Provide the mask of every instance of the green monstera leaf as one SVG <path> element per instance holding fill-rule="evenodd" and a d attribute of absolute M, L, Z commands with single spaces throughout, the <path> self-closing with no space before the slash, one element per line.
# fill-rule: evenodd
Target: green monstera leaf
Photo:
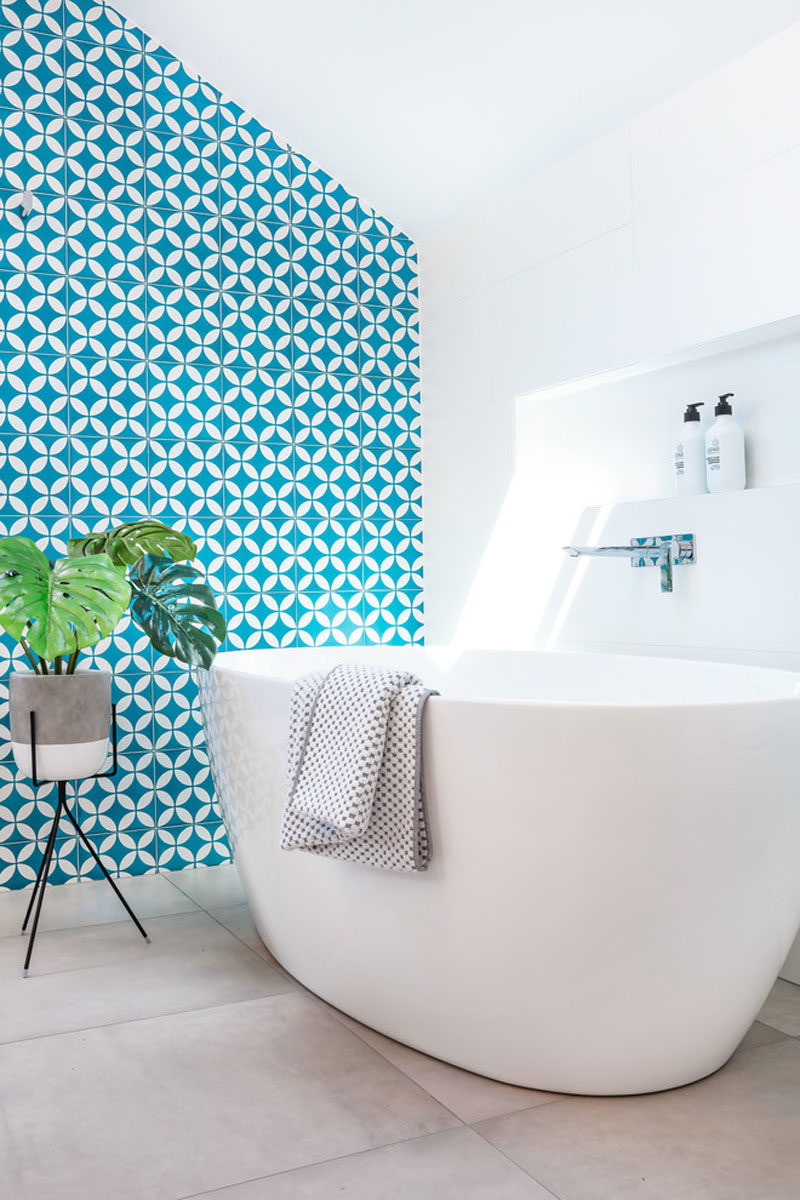
<path fill-rule="evenodd" d="M 45 554 L 29 539 L 22 537 L 0 538 L 0 626 L 18 641 L 25 640 L 35 654 L 48 661 L 91 646 L 112 632 L 127 609 L 130 590 L 123 573 L 105 553 L 90 557 L 63 557 L 51 565 Z"/>
<path fill-rule="evenodd" d="M 73 556 L 92 556 L 105 552 L 115 564 L 122 566 L 134 565 L 143 554 L 169 558 L 175 561 L 185 561 L 194 559 L 197 552 L 196 544 L 187 536 L 156 520 L 145 519 L 124 524 L 107 531 L 94 533 L 82 538 L 70 539 L 67 552 Z"/>
<path fill-rule="evenodd" d="M 170 558 L 145 554 L 130 571 L 132 595 L 131 611 L 135 620 L 148 635 L 157 651 L 192 666 L 209 667 L 226 632 L 225 619 L 216 607 L 214 596 L 199 570 L 183 562 L 174 562 Z"/>

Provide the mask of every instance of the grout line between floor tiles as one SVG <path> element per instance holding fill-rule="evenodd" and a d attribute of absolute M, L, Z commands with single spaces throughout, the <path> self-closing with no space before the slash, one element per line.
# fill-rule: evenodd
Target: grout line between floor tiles
<path fill-rule="evenodd" d="M 202 911 L 213 920 L 231 936 L 250 952 L 258 957 L 259 961 L 289 981 L 295 984 L 305 992 L 316 1000 L 315 996 L 306 989 L 287 971 L 277 961 L 265 945 L 264 948 L 270 956 L 271 961 L 264 958 L 262 954 L 251 946 L 243 939 L 220 920 L 215 911 L 203 910 Z M 237 905 L 220 907 L 238 907 Z M 249 908 L 246 903 L 242 907 L 247 907 L 249 912 Z"/>
<path fill-rule="evenodd" d="M 348 1030 L 356 1035 L 366 1045 L 380 1055 L 392 1066 L 406 1076 L 409 1080 L 428 1094 L 438 1104 L 456 1117 L 463 1124 L 478 1131 L 475 1127 L 481 1122 L 470 1123 L 462 1118 L 437 1097 L 399 1066 L 391 1061 L 383 1052 L 372 1044 L 356 1030 L 351 1028 L 345 1019 L 356 1020 L 341 1012 L 328 1002 L 300 984 L 299 985 L 305 993 L 318 1004 L 323 1007 Z M 551 1104 L 574 1098 L 570 1095 L 565 1094 L 554 1096 L 552 1100 L 541 1101 L 524 1104 L 519 1108 L 510 1110 L 498 1116 L 509 1116 L 535 1108 L 543 1108 Z M 424 1055 L 433 1061 L 453 1070 L 461 1071 L 480 1079 L 485 1079 L 491 1083 L 503 1083 L 503 1080 L 494 1080 L 487 1076 L 481 1076 L 441 1059 L 437 1059 L 430 1055 Z M 425 1053 L 403 1043 L 397 1043 L 420 1054 Z M 372 1030 L 381 1036 L 388 1037 L 377 1030 Z M 496 1118 L 481 1118 L 482 1121 L 496 1119 Z M 513 1087 L 518 1085 L 507 1085 Z"/>
<path fill-rule="evenodd" d="M 92 1025 L 40 1034 L 0 1042 L 0 1049 L 9 1046 L 25 1044 L 35 1041 L 72 1036 L 78 1034 L 86 1034 L 98 1030 L 138 1024 L 144 1021 L 168 1019 L 240 1005 L 280 999 L 295 994 L 291 992 L 275 992 L 264 995 L 240 1000 L 231 1000 L 216 1004 L 211 1004 L 157 1013 L 152 1013 L 126 1019 L 99 1023 Z"/>
<path fill-rule="evenodd" d="M 117 876 L 115 882 L 124 886 L 126 880 L 154 877 L 159 877 L 182 897 L 194 905 L 194 910 L 205 911 L 202 907 L 169 879 L 161 872 L 148 872 L 143 875 Z M 129 918 L 121 918 L 119 921 L 79 923 L 75 925 L 66 925 L 53 929 L 41 929 L 40 933 L 52 933 L 122 923 Z M 68 883 L 52 885 L 57 888 L 74 886 L 79 887 L 82 882 L 105 884 L 103 879 L 89 879 L 82 881 L 77 879 Z M 149 915 L 143 920 L 151 920 L 161 916 L 183 915 L 179 913 L 163 913 Z M 23 896 L 33 891 L 33 884 L 20 889 L 13 890 Z M 7 938 L 14 938 L 21 937 L 20 933 L 0 935 L 0 942 Z M 4 894 L 5 889 L 1 889 L 0 895 Z"/>
<path fill-rule="evenodd" d="M 508 1154 L 495 1144 L 478 1129 L 473 1126 L 469 1126 L 484 1142 L 498 1153 L 507 1161 L 530 1178 L 556 1200 L 565 1200 L 559 1194 L 553 1191 L 542 1181 L 508 1155 Z M 552 1101 L 538 1107 L 546 1107 L 551 1103 L 556 1103 L 559 1101 Z"/>
<path fill-rule="evenodd" d="M 92 920 L 75 925 L 59 925 L 57 929 L 39 929 L 36 936 L 41 937 L 45 934 L 71 934 L 83 929 L 105 929 L 109 926 L 116 925 L 127 925 L 131 919 L 125 912 L 125 908 L 122 908 L 122 915 L 119 920 Z M 161 920 L 165 917 L 188 917 L 193 912 L 204 912 L 206 917 L 212 916 L 197 904 L 192 908 L 185 908 L 176 912 L 151 912 L 141 920 Z M 28 930 L 23 934 L 5 934 L 0 937 L 0 942 L 4 942 L 9 938 L 19 938 L 28 935 Z M 73 967 L 67 970 L 81 970 Z M 44 912 L 44 904 L 41 911 Z"/>
<path fill-rule="evenodd" d="M 119 920 L 86 922 L 74 925 L 59 926 L 55 928 L 39 928 L 37 932 L 37 938 L 47 935 L 101 928 L 108 928 L 118 925 L 127 925 L 130 921 L 130 916 L 124 915 Z M 189 909 L 168 913 L 149 914 L 140 918 L 143 922 L 157 920 L 168 917 L 186 916 L 194 912 L 206 912 L 195 904 L 194 909 Z M 9 939 L 18 941 L 22 937 L 28 936 L 28 931 L 20 932 L 0 935 L 0 943 Z M 64 971 L 78 970 L 86 968 L 68 968 Z"/>
<path fill-rule="evenodd" d="M 168 880 L 172 885 L 180 894 L 193 901 L 199 908 L 208 913 L 209 910 L 204 907 L 199 901 L 195 900 L 182 888 L 173 880 Z M 228 907 L 233 905 L 220 905 L 217 907 Z M 238 903 L 247 903 L 246 899 Z M 223 865 L 230 865 L 228 864 L 220 864 Z M 212 867 L 211 870 L 216 869 Z M 232 902 L 233 904 L 238 902 Z"/>
<path fill-rule="evenodd" d="M 459 1126 L 469 1127 L 467 1123 L 445 1103 L 434 1095 L 422 1084 L 411 1076 L 401 1067 L 394 1063 L 376 1047 L 363 1037 L 359 1031 L 350 1027 L 342 1018 L 347 1015 L 341 1013 L 321 997 L 311 991 L 281 969 L 281 973 L 298 985 L 304 995 L 311 999 L 320 1010 L 333 1017 L 342 1027 L 355 1036 L 372 1052 L 376 1054 L 390 1067 L 401 1074 L 415 1087 L 427 1095 L 437 1105 L 452 1116 Z"/>
<path fill-rule="evenodd" d="M 211 919 L 230 936 L 267 968 L 275 970 L 260 954 L 225 926 L 215 917 L 198 906 L 194 910 L 143 918 L 145 921 L 158 920 L 191 915 L 197 911 Z M 76 1032 L 87 1032 L 93 1029 L 125 1024 L 150 1018 L 146 1016 L 120 1021 L 114 1021 L 83 1027 L 78 1030 L 64 1030 L 59 1033 L 36 1035 L 30 1038 L 11 1039 L 7 1041 L 0 1040 L 0 1046 L 39 1039 L 40 1037 L 55 1036 Z M 44 978 L 67 975 L 81 971 L 92 970 L 115 964 L 97 964 L 89 963 L 83 966 L 66 968 L 55 971 L 47 971 L 33 978 Z M 169 1013 L 156 1013 L 149 1016 L 163 1016 L 178 1015 L 182 1012 L 204 1011 L 234 1003 L 240 1003 L 248 1001 L 226 1001 L 221 1004 L 204 1005 L 195 1009 L 178 1010 L 177 1014 Z M 73 927 L 78 930 L 110 927 L 116 925 L 128 925 L 128 920 L 109 922 Z M 289 982 L 297 982 L 281 968 L 274 972 Z M 259 997 L 253 997 L 249 999 L 268 999 L 270 995 L 288 995 L 292 992 L 278 992 Z M 56 934 L 70 931 L 66 929 L 41 931 Z M 19 940 L 20 935 L 7 935 L 9 939 Z"/>
<path fill-rule="evenodd" d="M 379 1048 L 375 1046 L 357 1030 L 352 1028 L 346 1020 L 355 1020 L 339 1010 L 309 989 L 293 976 L 272 956 L 272 962 L 265 963 L 299 989 L 300 993 L 308 997 L 321 1009 L 336 1020 L 349 1032 L 353 1034 L 361 1040 L 363 1044 L 376 1053 L 390 1066 L 401 1073 L 415 1086 L 427 1094 L 433 1101 L 452 1115 L 462 1124 L 470 1128 L 475 1128 L 475 1124 L 471 1124 L 463 1119 L 452 1109 L 415 1079 L 402 1068 L 388 1058 Z M 565 1095 L 555 1097 L 551 1100 L 528 1103 L 501 1115 L 505 1116 L 525 1111 L 531 1108 L 543 1108 L 547 1106 L 573 1097 Z M 249 949 L 258 954 L 248 943 L 244 942 L 217 918 L 213 912 L 206 913 Z M 443 1066 L 458 1070 L 465 1070 L 442 1060 L 435 1059 L 432 1061 L 441 1062 Z M 259 953 L 259 958 L 264 961 L 263 957 Z"/>
<path fill-rule="evenodd" d="M 450 1114 L 460 1126 L 469 1127 L 467 1123 L 445 1103 L 434 1095 L 422 1084 L 411 1076 L 401 1067 L 394 1063 L 376 1047 L 371 1044 L 358 1030 L 351 1028 L 343 1018 L 348 1015 L 342 1013 L 329 1003 L 295 979 L 281 968 L 281 973 L 297 985 L 306 996 L 314 1002 L 323 1012 L 332 1017 L 350 1033 L 357 1037 L 369 1050 L 376 1054 L 390 1067 L 401 1074 L 415 1087 L 427 1095 L 438 1106 Z"/>
<path fill-rule="evenodd" d="M 168 917 L 184 916 L 194 912 L 201 912 L 210 917 L 250 951 L 257 954 L 257 952 L 229 929 L 210 911 L 206 909 L 162 873 L 161 878 L 173 888 L 182 899 L 187 901 L 194 907 L 180 911 L 150 914 L 140 918 L 144 921 L 150 921 Z M 38 931 L 40 935 L 110 927 L 118 924 L 123 925 L 128 923 L 130 917 L 123 915 L 118 920 L 82 922 L 60 926 L 50 929 L 43 928 Z M 10 939 L 17 940 L 23 935 L 19 932 L 0 935 L 0 943 Z M 32 888 L 20 889 L 21 895 L 29 892 Z M 221 907 L 236 907 L 237 903 L 233 903 Z M 88 969 L 87 968 L 69 968 L 66 970 L 75 970 Z M 102 884 L 103 880 L 91 880 Z M 247 902 L 242 900 L 241 905 L 246 906 Z M 258 955 L 262 962 L 264 956 Z M 281 969 L 282 975 L 286 973 Z"/>
<path fill-rule="evenodd" d="M 366 1045 L 381 1056 L 386 1062 L 404 1075 L 416 1086 L 428 1094 L 434 1101 L 453 1115 L 462 1124 L 479 1132 L 481 1132 L 475 1127 L 483 1121 L 497 1119 L 492 1117 L 482 1118 L 480 1122 L 470 1123 L 462 1118 L 402 1068 L 392 1061 L 357 1030 L 348 1025 L 347 1020 L 357 1020 L 342 1012 L 328 1002 L 308 989 L 293 977 L 288 975 L 302 990 L 309 997 L 332 1016 L 350 1032 L 356 1036 Z M 574 1095 L 566 1093 L 562 1095 L 555 1095 L 552 1099 L 523 1105 L 519 1108 L 500 1114 L 500 1117 L 509 1116 L 535 1108 L 545 1108 L 552 1104 L 574 1099 Z M 456 1070 L 464 1071 L 469 1075 L 475 1074 L 442 1059 L 436 1059 L 431 1055 L 424 1056 L 444 1066 Z M 502 1083 L 502 1080 L 493 1080 L 487 1076 L 474 1076 L 493 1082 Z M 372 1030 L 383 1037 L 388 1037 L 377 1030 Z M 408 1045 L 407 1049 L 416 1050 Z M 415 1053 L 425 1054 L 421 1050 Z M 397 1043 L 404 1046 L 408 1044 L 405 1043 Z"/>
<path fill-rule="evenodd" d="M 376 1151 L 414 1142 L 420 1142 L 451 1132 L 456 1126 L 450 1129 L 440 1130 L 415 1137 L 403 1138 L 384 1143 L 347 1154 L 338 1155 L 328 1158 L 316 1159 L 298 1166 L 245 1179 L 233 1181 L 212 1189 L 189 1194 L 176 1198 L 176 1200 L 199 1200 L 207 1195 L 211 1196 L 245 1184 L 259 1182 L 291 1175 L 310 1168 L 359 1158 Z"/>
<path fill-rule="evenodd" d="M 346 1029 L 360 1039 L 364 1045 L 377 1054 L 390 1066 L 399 1072 L 415 1086 L 425 1093 L 438 1105 L 453 1116 L 460 1125 L 472 1128 L 457 1113 L 401 1067 L 394 1063 L 376 1047 L 369 1042 L 358 1030 L 352 1029 L 342 1017 L 348 1014 L 342 1014 L 326 1001 L 307 989 L 304 989 L 316 1004 L 323 1008 Z M 444 1066 L 453 1066 L 445 1063 Z"/>
<path fill-rule="evenodd" d="M 781 1034 L 784 1038 L 800 1036 L 800 1034 L 793 1035 L 784 1030 L 783 1030 L 767 1021 L 762 1020 L 757 1016 L 754 1020 L 753 1025 L 757 1020 L 758 1023 L 775 1032 Z M 754 1047 L 750 1047 L 750 1049 L 757 1049 L 761 1047 L 759 1045 Z"/>

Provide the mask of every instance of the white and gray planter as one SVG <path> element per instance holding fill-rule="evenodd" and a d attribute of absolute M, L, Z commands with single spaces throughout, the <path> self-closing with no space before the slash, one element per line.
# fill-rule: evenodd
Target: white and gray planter
<path fill-rule="evenodd" d="M 9 678 L 10 729 L 14 759 L 21 770 L 32 777 L 31 732 L 30 713 L 35 711 L 36 773 L 39 780 L 74 780 L 92 776 L 102 768 L 108 750 L 111 715 L 111 672 L 84 669 L 71 675 L 37 675 L 29 671 L 15 671 Z"/>

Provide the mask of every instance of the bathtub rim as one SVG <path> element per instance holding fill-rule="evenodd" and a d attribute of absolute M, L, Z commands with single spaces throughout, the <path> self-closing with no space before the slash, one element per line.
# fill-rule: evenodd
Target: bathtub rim
<path fill-rule="evenodd" d="M 800 698 L 800 669 L 722 662 L 704 659 L 575 650 L 562 651 L 528 650 L 497 651 L 469 648 L 460 653 L 498 654 L 576 660 L 602 660 L 610 664 L 620 660 L 627 664 L 666 666 L 671 670 L 685 666 L 690 670 L 710 668 L 713 673 L 770 677 L 786 686 L 794 682 L 795 691 L 779 690 L 761 695 L 721 696 L 703 699 L 687 697 L 666 698 L 662 696 L 632 699 L 614 698 L 600 699 L 528 697 L 473 694 L 452 695 L 434 692 L 426 702 L 437 707 L 442 703 L 517 707 L 595 710 L 671 710 L 678 708 L 691 712 L 717 708 L 737 708 L 779 703 L 796 703 Z M 402 645 L 327 647 L 265 647 L 220 651 L 208 671 L 222 670 L 233 674 L 291 686 L 300 673 L 281 675 L 264 670 L 247 669 L 231 661 L 241 656 L 307 652 L 310 660 L 314 652 L 337 650 L 356 652 L 360 649 L 398 653 L 414 649 L 430 653 L 426 646 L 410 647 Z"/>

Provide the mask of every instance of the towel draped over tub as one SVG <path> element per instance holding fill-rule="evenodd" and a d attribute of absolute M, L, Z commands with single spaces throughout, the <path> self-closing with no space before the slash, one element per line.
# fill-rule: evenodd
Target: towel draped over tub
<path fill-rule="evenodd" d="M 356 665 L 341 665 L 330 671 L 311 674 L 297 679 L 293 688 L 288 756 L 287 799 L 283 816 L 281 846 L 399 871 L 425 871 L 430 859 L 430 839 L 425 807 L 422 772 L 421 725 L 425 702 L 432 693 L 413 673 Z"/>

